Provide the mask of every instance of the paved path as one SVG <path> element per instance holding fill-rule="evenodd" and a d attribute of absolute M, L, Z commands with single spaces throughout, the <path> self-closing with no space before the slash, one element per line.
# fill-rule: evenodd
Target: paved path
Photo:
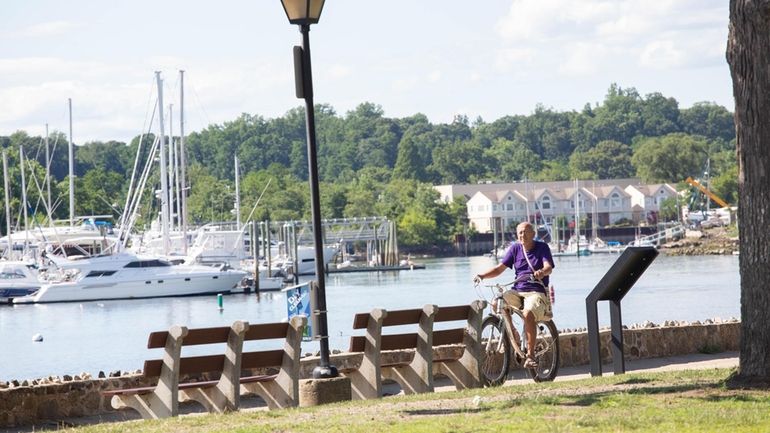
<path fill-rule="evenodd" d="M 724 352 L 715 354 L 695 354 L 658 358 L 635 360 L 627 360 L 625 364 L 626 373 L 700 369 L 723 368 L 732 368 L 738 366 L 738 352 Z M 590 372 L 590 364 L 576 367 L 563 367 L 559 369 L 556 381 L 578 380 L 591 377 Z M 517 370 L 512 372 L 510 377 L 503 386 L 512 386 L 533 383 L 524 370 Z M 455 388 L 447 381 L 437 381 L 436 391 L 449 391 Z M 604 364 L 602 368 L 603 375 L 613 375 L 613 364 Z M 390 392 L 398 392 L 396 389 Z"/>

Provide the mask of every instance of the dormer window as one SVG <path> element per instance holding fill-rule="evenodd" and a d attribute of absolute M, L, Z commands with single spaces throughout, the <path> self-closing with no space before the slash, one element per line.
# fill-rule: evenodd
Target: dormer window
<path fill-rule="evenodd" d="M 546 195 L 547 196 L 543 196 L 541 200 L 541 206 L 543 210 L 551 209 L 551 199 L 550 197 Z"/>
<path fill-rule="evenodd" d="M 611 202 L 610 207 L 611 207 L 615 208 L 620 207 L 620 195 L 616 192 L 612 194 L 611 195 Z"/>

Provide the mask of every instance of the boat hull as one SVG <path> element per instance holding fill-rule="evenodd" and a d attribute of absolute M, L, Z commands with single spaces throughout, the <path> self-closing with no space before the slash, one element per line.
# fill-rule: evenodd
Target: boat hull
<path fill-rule="evenodd" d="M 219 271 L 212 268 L 212 272 L 206 273 L 198 272 L 148 275 L 131 278 L 112 279 L 108 278 L 84 278 L 70 282 L 60 282 L 45 284 L 34 294 L 13 299 L 13 304 L 108 300 L 200 295 L 220 293 L 228 293 L 236 287 L 246 275 L 244 272 L 231 270 Z"/>

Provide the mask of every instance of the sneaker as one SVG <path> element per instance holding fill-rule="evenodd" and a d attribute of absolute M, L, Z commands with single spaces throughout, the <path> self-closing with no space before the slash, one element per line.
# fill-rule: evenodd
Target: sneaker
<path fill-rule="evenodd" d="M 529 357 L 528 356 L 523 365 L 524 368 L 533 369 L 531 368 L 536 368 L 538 365 L 537 361 L 533 358 Z"/>

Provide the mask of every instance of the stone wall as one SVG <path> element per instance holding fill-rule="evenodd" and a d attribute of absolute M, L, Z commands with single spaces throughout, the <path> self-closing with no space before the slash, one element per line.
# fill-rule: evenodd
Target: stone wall
<path fill-rule="evenodd" d="M 118 388 L 128 388 L 148 385 L 138 373 L 132 373 L 119 377 L 95 379 L 69 378 L 55 378 L 23 383 L 0 383 L 0 428 L 37 424 L 42 422 L 51 423 L 67 418 L 105 414 L 112 411 L 110 400 L 101 396 L 100 392 Z M 660 327 L 650 324 L 633 329 L 624 329 L 624 355 L 627 360 L 661 357 L 694 353 L 713 353 L 723 351 L 738 351 L 741 324 L 737 321 L 719 323 L 674 324 Z M 586 331 L 562 331 L 560 338 L 560 365 L 564 367 L 590 364 Z M 333 355 L 331 361 L 337 368 L 356 367 L 361 361 L 361 355 L 339 353 Z M 610 332 L 605 329 L 600 334 L 602 359 L 605 364 L 611 362 Z M 318 357 L 307 357 L 302 360 L 302 378 L 309 378 L 318 361 Z M 393 352 L 383 356 L 383 362 L 411 356 L 405 352 Z M 446 347 L 439 350 L 455 351 L 463 349 L 460 347 Z"/>

